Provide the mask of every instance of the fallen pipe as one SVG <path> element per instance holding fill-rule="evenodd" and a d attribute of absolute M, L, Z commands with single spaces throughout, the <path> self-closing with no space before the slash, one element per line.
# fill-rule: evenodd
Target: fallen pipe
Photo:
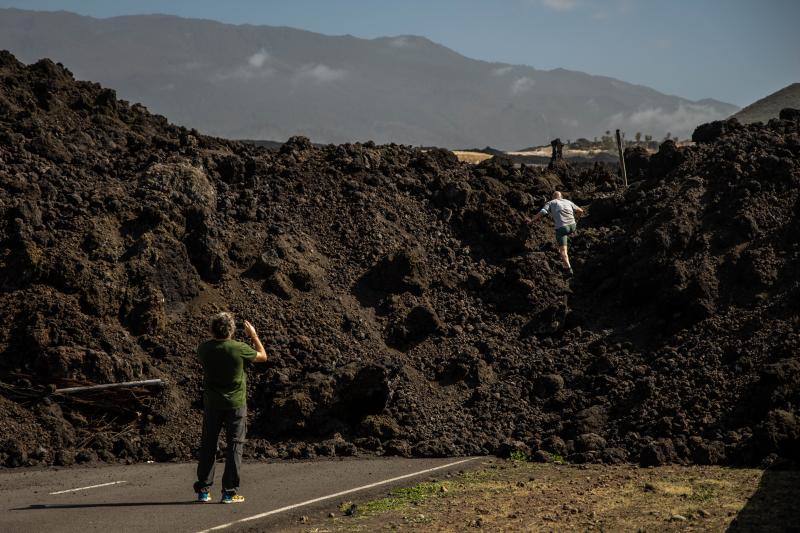
<path fill-rule="evenodd" d="M 165 382 L 161 379 L 151 379 L 149 380 L 135 381 L 85 386 L 72 387 L 60 389 L 56 389 L 52 394 L 69 394 L 78 392 L 120 388 L 143 386 L 164 386 Z"/>

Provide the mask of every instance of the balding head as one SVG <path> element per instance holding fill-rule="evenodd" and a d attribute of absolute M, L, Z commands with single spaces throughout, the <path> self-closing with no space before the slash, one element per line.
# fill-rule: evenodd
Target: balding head
<path fill-rule="evenodd" d="M 559 191 L 554 191 L 552 199 L 553 198 L 554 200 L 558 200 L 562 199 L 562 193 Z"/>

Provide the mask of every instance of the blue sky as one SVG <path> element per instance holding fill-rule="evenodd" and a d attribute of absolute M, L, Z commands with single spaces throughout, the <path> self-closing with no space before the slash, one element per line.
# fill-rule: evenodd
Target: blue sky
<path fill-rule="evenodd" d="M 655 88 L 660 91 L 693 99 L 711 97 L 743 106 L 800 79 L 800 1 L 796 0 L 359 0 L 182 0 L 164 1 L 142 0 L 0 0 L 0 7 L 46 10 L 66 10 L 102 18 L 125 14 L 164 13 L 225 22 L 289 26 L 333 35 L 348 34 L 366 38 L 407 34 L 421 35 L 472 58 L 528 65 L 545 69 L 561 67 L 609 76 Z"/>

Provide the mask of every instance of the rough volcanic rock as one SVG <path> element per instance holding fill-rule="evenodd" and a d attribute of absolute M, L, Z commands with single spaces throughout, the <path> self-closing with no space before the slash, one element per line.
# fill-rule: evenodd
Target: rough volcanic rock
<path fill-rule="evenodd" d="M 798 451 L 800 388 L 800 127 L 792 110 L 765 125 L 718 123 L 697 128 L 695 147 L 664 143 L 656 155 L 636 158 L 635 179 L 625 191 L 608 167 L 518 168 L 499 157 L 471 167 L 445 151 L 368 143 L 318 147 L 298 136 L 274 151 L 177 127 L 95 84 L 75 81 L 66 68 L 46 60 L 27 66 L 0 52 L 0 436 L 0 462 L 7 466 L 104 461 L 191 459 L 200 436 L 201 372 L 193 353 L 212 313 L 225 308 L 256 324 L 272 360 L 248 370 L 250 432 L 246 455 L 255 458 L 299 458 L 367 453 L 433 456 L 521 451 L 543 461 L 554 454 L 577 461 L 632 461 L 647 465 L 677 462 L 756 464 Z M 525 221 L 558 188 L 589 212 L 572 244 L 575 279 L 563 278 L 549 221 L 532 226 Z M 157 395 L 85 396 L 81 400 L 48 396 L 54 386 L 151 378 L 166 378 L 169 387 Z"/>

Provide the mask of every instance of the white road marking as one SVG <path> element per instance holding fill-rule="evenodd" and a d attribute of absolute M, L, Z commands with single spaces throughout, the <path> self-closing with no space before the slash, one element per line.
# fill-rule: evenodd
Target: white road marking
<path fill-rule="evenodd" d="M 53 492 L 49 493 L 50 495 L 54 495 L 78 491 L 107 486 L 124 483 L 127 481 L 114 481 L 112 482 L 106 483 L 77 488 Z"/>
<path fill-rule="evenodd" d="M 453 462 L 443 465 L 407 474 L 361 486 L 294 504 L 283 507 L 237 520 L 197 532 L 200 533 L 206 533 L 227 528 L 237 524 L 262 518 L 329 499 L 331 499 L 355 492 L 372 488 L 397 481 L 439 470 L 474 460 L 479 458 L 474 457 Z"/>

